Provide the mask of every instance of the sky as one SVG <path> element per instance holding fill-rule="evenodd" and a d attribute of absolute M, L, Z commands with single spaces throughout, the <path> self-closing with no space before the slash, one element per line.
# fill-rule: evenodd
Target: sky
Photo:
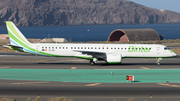
<path fill-rule="evenodd" d="M 180 13 L 180 0 L 130 0 L 128 1 L 132 1 L 139 4 L 149 7 L 159 9 L 161 9 L 173 11 Z"/>

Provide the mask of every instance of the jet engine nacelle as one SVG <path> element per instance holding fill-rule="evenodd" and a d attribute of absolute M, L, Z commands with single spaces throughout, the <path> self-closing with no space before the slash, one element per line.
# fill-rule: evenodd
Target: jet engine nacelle
<path fill-rule="evenodd" d="M 122 55 L 120 54 L 109 53 L 109 55 L 107 52 L 106 57 L 106 62 L 109 63 L 121 63 L 122 57 Z"/>

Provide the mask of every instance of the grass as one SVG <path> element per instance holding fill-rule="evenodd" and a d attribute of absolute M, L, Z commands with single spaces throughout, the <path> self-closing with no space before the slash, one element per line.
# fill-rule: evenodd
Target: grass
<path fill-rule="evenodd" d="M 47 101 L 74 101 L 72 99 L 68 99 L 65 97 L 57 97 L 55 98 L 48 98 Z M 34 99 L 29 98 L 25 101 L 42 101 L 40 97 L 39 96 Z M 7 98 L 4 98 L 0 99 L 0 101 L 19 101 L 19 100 Z"/>
<path fill-rule="evenodd" d="M 68 99 L 65 97 L 57 97 L 55 98 L 48 98 L 47 101 L 74 101 L 72 99 Z M 41 97 L 37 97 L 34 99 L 29 98 L 25 101 L 43 101 L 39 98 Z M 13 99 L 15 100 L 7 98 L 3 98 L 1 99 L 0 100 L 1 101 L 20 101 L 15 99 Z M 116 100 L 118 99 L 114 99 L 112 100 L 104 100 L 107 101 L 122 101 L 120 99 Z M 134 101 L 136 100 L 132 98 L 128 98 L 130 99 L 127 99 L 127 101 Z M 166 100 L 158 100 L 161 101 L 168 101 Z M 149 101 L 147 100 L 142 100 L 145 101 Z M 93 101 L 93 99 L 91 100 Z"/>

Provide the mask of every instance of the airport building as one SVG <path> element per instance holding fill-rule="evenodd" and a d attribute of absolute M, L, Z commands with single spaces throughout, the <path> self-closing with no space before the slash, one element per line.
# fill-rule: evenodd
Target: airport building
<path fill-rule="evenodd" d="M 149 29 L 149 28 L 147 29 L 117 29 L 112 32 L 111 33 L 108 38 L 108 42 L 113 41 L 125 42 L 134 41 L 153 41 L 160 40 L 160 38 L 158 34 L 154 29 Z"/>
<path fill-rule="evenodd" d="M 7 34 L 0 34 L 0 39 L 9 39 L 9 35 Z"/>

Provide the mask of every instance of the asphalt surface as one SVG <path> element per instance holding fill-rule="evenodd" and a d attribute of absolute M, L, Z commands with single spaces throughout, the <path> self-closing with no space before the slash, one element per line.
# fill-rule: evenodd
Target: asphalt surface
<path fill-rule="evenodd" d="M 17 99 L 20 101 L 25 101 L 29 98 L 33 99 L 39 96 L 42 101 L 47 101 L 48 98 L 57 97 L 65 97 L 74 101 L 116 101 L 128 101 L 131 97 L 135 101 L 180 101 L 180 83 L 174 83 L 170 82 L 168 86 L 166 83 L 138 83 L 134 82 L 130 83 L 89 83 L 63 82 L 41 81 L 37 81 L 15 80 L 0 80 L 0 98 L 6 97 L 8 98 Z M 89 66 L 89 61 L 80 59 L 72 58 L 61 58 L 49 57 L 35 56 L 27 54 L 18 53 L 0 53 L 0 68 L 5 68 L 14 69 L 18 68 L 23 69 L 180 69 L 180 57 L 173 58 L 163 59 L 160 66 L 157 66 L 156 59 L 123 59 L 122 64 L 114 65 L 109 65 L 104 62 L 99 62 L 94 66 Z"/>

